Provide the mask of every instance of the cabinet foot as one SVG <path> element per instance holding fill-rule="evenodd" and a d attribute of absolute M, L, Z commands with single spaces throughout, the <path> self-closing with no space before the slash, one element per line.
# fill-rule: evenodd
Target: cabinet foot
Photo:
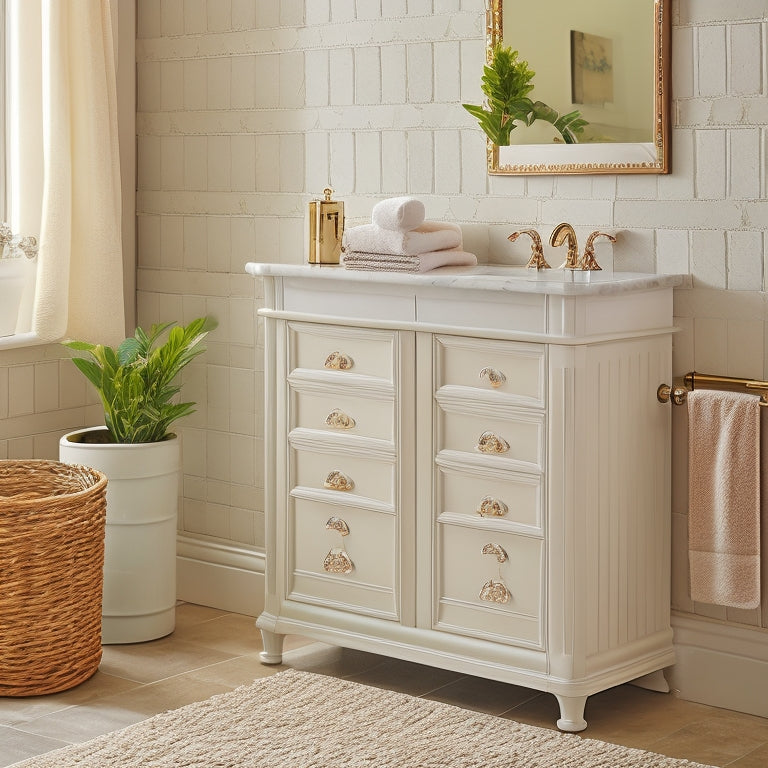
<path fill-rule="evenodd" d="M 583 718 L 587 696 L 575 697 L 564 696 L 555 694 L 559 704 L 561 717 L 557 721 L 557 726 L 560 730 L 568 732 L 578 732 L 583 730 L 587 727 L 587 723 Z"/>
<path fill-rule="evenodd" d="M 274 633 L 268 630 L 261 629 L 262 640 L 264 649 L 259 655 L 261 662 L 267 665 L 276 665 L 282 663 L 283 643 L 285 635 Z"/>
<path fill-rule="evenodd" d="M 665 693 L 670 692 L 670 687 L 665 678 L 663 670 L 658 670 L 654 672 L 643 676 L 634 680 L 628 681 L 633 685 L 649 690 Z"/>

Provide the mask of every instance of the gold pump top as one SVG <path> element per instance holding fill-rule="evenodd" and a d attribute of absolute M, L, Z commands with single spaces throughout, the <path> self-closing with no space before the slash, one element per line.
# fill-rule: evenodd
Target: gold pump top
<path fill-rule="evenodd" d="M 332 196 L 334 190 L 330 187 L 326 187 L 323 191 L 325 197 L 325 201 L 330 202 L 331 200 L 331 194 Z"/>

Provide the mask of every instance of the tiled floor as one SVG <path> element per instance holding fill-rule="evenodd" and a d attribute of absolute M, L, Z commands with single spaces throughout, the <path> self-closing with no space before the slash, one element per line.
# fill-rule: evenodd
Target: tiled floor
<path fill-rule="evenodd" d="M 0 698 L 0 766 L 8 766 L 22 759 L 127 726 L 155 714 L 224 692 L 285 667 L 264 667 L 259 661 L 260 639 L 252 618 L 187 604 L 178 606 L 176 631 L 171 636 L 148 643 L 105 647 L 101 667 L 92 679 L 69 691 L 54 695 L 28 698 Z M 670 694 L 661 694 L 625 685 L 589 698 L 586 716 L 590 726 L 582 735 L 713 765 L 740 768 L 765 768 L 768 764 L 768 720 L 679 700 Z M 553 696 L 361 652 L 345 650 L 291 636 L 286 640 L 284 666 L 343 677 L 371 685 L 384 687 L 553 729 L 558 710 Z"/>

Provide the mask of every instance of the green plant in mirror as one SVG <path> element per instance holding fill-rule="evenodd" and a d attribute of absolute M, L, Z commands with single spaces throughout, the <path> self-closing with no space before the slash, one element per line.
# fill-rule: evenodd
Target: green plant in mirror
<path fill-rule="evenodd" d="M 464 108 L 477 119 L 481 128 L 493 143 L 500 146 L 510 145 L 510 132 L 520 124 L 530 126 L 537 120 L 543 120 L 552 124 L 561 136 L 564 142 L 570 144 L 578 143 L 578 138 L 587 124 L 578 110 L 562 115 L 543 102 L 530 99 L 528 95 L 534 88 L 532 82 L 535 72 L 530 69 L 526 61 L 518 60 L 518 52 L 498 44 L 494 48 L 491 62 L 484 67 L 481 88 L 486 97 L 485 105 L 462 104 Z"/>
<path fill-rule="evenodd" d="M 179 374 L 192 360 L 205 351 L 203 340 L 217 325 L 213 318 L 203 317 L 194 320 L 182 328 L 174 323 L 153 324 L 148 333 L 138 327 L 133 337 L 126 338 L 117 348 L 80 341 L 62 342 L 67 348 L 88 353 L 88 357 L 74 357 L 73 362 L 97 390 L 103 406 L 105 423 L 112 443 L 145 443 L 162 441 L 168 434 L 168 428 L 174 421 L 193 412 L 195 402 L 173 402 L 182 387 L 176 381 Z M 158 343 L 167 330 L 167 337 L 163 343 Z"/>

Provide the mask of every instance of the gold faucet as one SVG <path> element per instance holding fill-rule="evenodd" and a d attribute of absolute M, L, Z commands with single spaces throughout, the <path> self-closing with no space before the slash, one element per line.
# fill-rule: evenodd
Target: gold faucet
<path fill-rule="evenodd" d="M 512 233 L 508 238 L 509 242 L 514 242 L 522 234 L 528 235 L 531 239 L 531 256 L 526 266 L 527 268 L 546 269 L 552 268 L 547 263 L 543 254 L 543 248 L 541 238 L 537 231 L 532 229 L 528 229 Z"/>
<path fill-rule="evenodd" d="M 575 270 L 580 268 L 580 259 L 578 251 L 577 239 L 572 226 L 567 223 L 561 223 L 556 226 L 551 235 L 550 240 L 550 245 L 554 247 L 559 247 L 567 240 L 568 249 L 566 259 L 560 268 Z"/>
<path fill-rule="evenodd" d="M 613 243 L 617 242 L 615 236 L 597 231 L 593 231 L 589 236 L 584 251 L 581 267 L 584 270 L 599 270 L 603 269 L 599 265 L 594 254 L 594 241 L 599 237 L 604 237 Z"/>

